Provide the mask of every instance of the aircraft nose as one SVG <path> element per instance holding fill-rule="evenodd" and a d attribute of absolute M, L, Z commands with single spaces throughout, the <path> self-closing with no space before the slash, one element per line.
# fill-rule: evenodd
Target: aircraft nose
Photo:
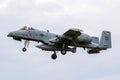
<path fill-rule="evenodd" d="M 11 32 L 6 36 L 9 37 L 13 37 L 15 35 L 13 34 L 15 33 Z"/>

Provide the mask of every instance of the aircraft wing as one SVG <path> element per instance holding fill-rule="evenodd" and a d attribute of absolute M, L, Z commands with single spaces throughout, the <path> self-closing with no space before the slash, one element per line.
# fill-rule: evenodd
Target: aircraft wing
<path fill-rule="evenodd" d="M 80 35 L 81 35 L 82 30 L 73 28 L 71 29 L 70 29 L 62 35 L 72 37 L 77 37 Z"/>
<path fill-rule="evenodd" d="M 79 35 L 80 37 L 82 30 L 73 28 L 71 29 L 70 29 L 63 34 L 64 35 L 58 36 L 55 38 L 50 40 L 50 42 L 57 43 L 69 44 L 76 43 L 77 40 L 76 40 Z"/>

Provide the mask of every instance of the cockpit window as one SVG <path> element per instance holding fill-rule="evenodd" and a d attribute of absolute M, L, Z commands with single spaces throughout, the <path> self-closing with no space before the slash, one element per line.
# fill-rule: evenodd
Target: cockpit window
<path fill-rule="evenodd" d="M 25 26 L 20 29 L 21 30 L 27 30 L 27 26 Z"/>
<path fill-rule="evenodd" d="M 36 30 L 34 28 L 25 26 L 24 27 L 19 30 Z"/>
<path fill-rule="evenodd" d="M 35 30 L 35 29 L 31 27 L 31 29 L 29 26 L 28 30 Z"/>

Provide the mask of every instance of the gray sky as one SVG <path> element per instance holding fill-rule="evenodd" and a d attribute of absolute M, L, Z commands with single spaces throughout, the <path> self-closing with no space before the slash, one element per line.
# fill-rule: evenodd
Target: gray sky
<path fill-rule="evenodd" d="M 119 34 L 120 34 L 119 28 L 120 24 L 119 25 L 120 17 L 120 0 L 41 0 L 0 0 L 0 36 L 1 34 L 0 43 L 1 43 L 0 50 L 1 48 L 0 57 L 0 79 L 3 80 L 81 80 L 120 80 L 120 56 L 119 52 L 120 46 L 120 38 Z M 50 57 L 52 53 L 50 52 L 45 52 L 41 50 L 34 47 L 37 43 L 31 42 L 31 44 L 28 49 L 28 52 L 24 53 L 20 50 L 23 48 L 23 42 L 18 42 L 6 37 L 9 32 L 12 31 L 17 30 L 24 26 L 28 26 L 36 28 L 42 30 L 50 30 L 50 31 L 58 34 L 62 34 L 70 28 L 78 28 L 84 30 L 84 32 L 94 36 L 100 36 L 103 29 L 104 30 L 108 30 L 112 32 L 112 46 L 113 48 L 106 51 L 103 51 L 99 54 L 91 55 L 87 54 L 87 52 L 80 48 L 77 49 L 77 53 L 75 54 L 69 53 L 65 56 L 62 56 L 62 55 L 58 53 L 58 59 L 54 61 Z"/>

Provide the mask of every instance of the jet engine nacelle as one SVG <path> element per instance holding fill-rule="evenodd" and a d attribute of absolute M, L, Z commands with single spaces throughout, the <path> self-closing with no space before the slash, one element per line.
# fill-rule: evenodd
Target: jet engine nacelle
<path fill-rule="evenodd" d="M 80 36 L 79 35 L 77 39 L 79 43 L 89 43 L 93 40 L 92 39 L 89 35 L 85 34 L 82 33 Z"/>
<path fill-rule="evenodd" d="M 95 49 L 87 49 L 88 54 L 95 54 L 99 53 L 99 50 Z"/>

